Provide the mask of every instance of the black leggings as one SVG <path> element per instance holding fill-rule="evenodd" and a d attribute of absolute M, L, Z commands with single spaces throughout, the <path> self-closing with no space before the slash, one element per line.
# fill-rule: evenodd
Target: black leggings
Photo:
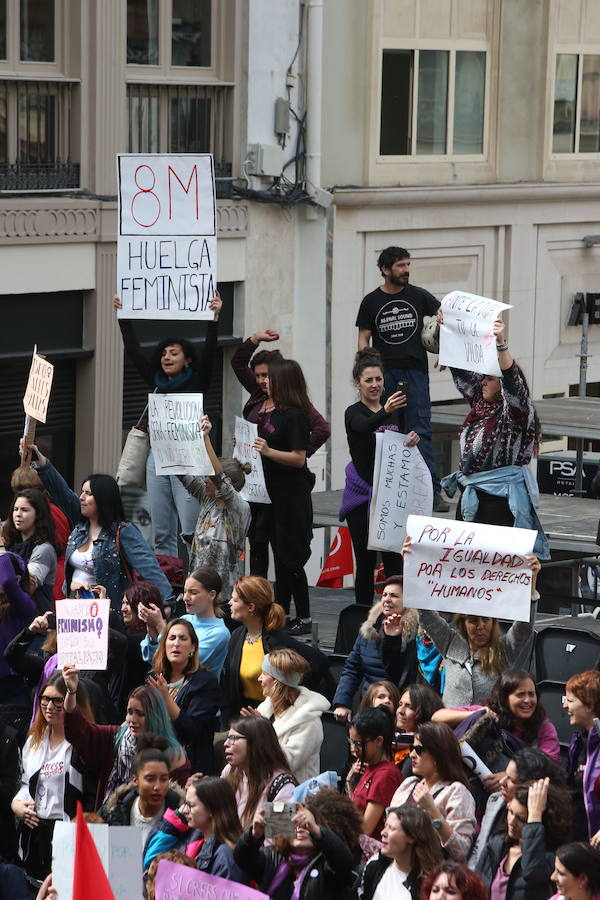
<path fill-rule="evenodd" d="M 365 606 L 372 606 L 374 597 L 374 571 L 377 560 L 377 551 L 367 550 L 369 521 L 369 505 L 364 503 L 347 513 L 346 520 L 350 533 L 356 561 L 355 588 L 356 603 Z M 381 555 L 386 577 L 402 573 L 403 567 L 400 553 L 382 552 Z"/>
<path fill-rule="evenodd" d="M 286 488 L 268 489 L 272 500 L 269 539 L 273 550 L 276 580 L 275 585 L 275 599 L 289 614 L 292 599 L 294 599 L 297 617 L 304 619 L 310 618 L 310 604 L 307 578 L 303 567 L 310 557 L 310 548 L 312 536 L 312 520 L 311 483 L 307 477 Z"/>

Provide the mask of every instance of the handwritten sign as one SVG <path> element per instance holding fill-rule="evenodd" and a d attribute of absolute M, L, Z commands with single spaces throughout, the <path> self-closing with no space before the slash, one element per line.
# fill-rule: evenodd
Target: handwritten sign
<path fill-rule="evenodd" d="M 213 158 L 211 154 L 120 154 L 117 158 L 119 195 L 117 266 L 117 292 L 123 304 L 117 315 L 129 319 L 212 320 L 213 314 L 208 305 L 216 291 L 216 209 Z"/>
<path fill-rule="evenodd" d="M 185 866 L 165 860 L 160 860 L 158 865 L 155 883 L 155 900 L 179 900 L 184 897 L 205 898 L 205 900 L 269 900 L 268 895 L 244 885 Z"/>
<path fill-rule="evenodd" d="M 60 670 L 67 664 L 76 665 L 79 669 L 96 670 L 103 670 L 107 669 L 108 651 L 108 625 L 110 606 L 110 599 L 90 599 L 62 600 L 56 605 L 57 659 L 57 666 Z"/>
<path fill-rule="evenodd" d="M 406 447 L 407 435 L 392 431 L 376 432 L 376 443 L 373 488 L 370 510 L 368 548 L 372 550 L 400 552 L 406 532 L 406 522 L 409 514 L 431 515 L 433 506 L 433 491 L 431 474 L 417 447 Z"/>
<path fill-rule="evenodd" d="M 493 324 L 504 310 L 512 308 L 511 306 L 492 299 L 458 291 L 453 291 L 445 296 L 441 302 L 443 312 L 444 322 L 440 329 L 440 347 L 439 360 L 440 364 L 478 373 L 501 376 L 493 329 Z"/>
<path fill-rule="evenodd" d="M 407 533 L 412 539 L 412 545 L 404 560 L 404 594 L 406 606 L 523 621 L 530 620 L 531 571 L 527 565 L 526 555 L 532 552 L 537 533 L 533 530 L 478 524 L 410 515 L 407 522 Z"/>
<path fill-rule="evenodd" d="M 258 435 L 258 426 L 240 417 L 235 417 L 235 446 L 233 452 L 233 457 L 241 462 L 248 462 L 252 467 L 252 471 L 246 475 L 244 488 L 240 492 L 240 496 L 247 501 L 267 504 L 271 503 L 266 487 L 261 454 L 254 449 L 254 441 Z"/>
<path fill-rule="evenodd" d="M 139 900 L 143 895 L 142 872 L 143 835 L 139 828 L 130 826 L 111 826 L 100 824 L 89 824 L 89 829 L 112 888 L 116 900 Z M 58 897 L 72 898 L 76 832 L 75 823 L 58 821 L 54 829 L 52 845 L 52 881 Z"/>
<path fill-rule="evenodd" d="M 190 393 L 174 394 L 163 394 L 153 393 L 148 395 L 149 435 L 157 475 L 171 474 L 176 475 L 213 475 L 213 469 L 207 454 L 199 422 L 203 412 L 203 395 Z"/>
<path fill-rule="evenodd" d="M 27 385 L 23 399 L 23 405 L 26 415 L 41 422 L 45 423 L 46 419 L 55 366 L 34 351 Z"/>

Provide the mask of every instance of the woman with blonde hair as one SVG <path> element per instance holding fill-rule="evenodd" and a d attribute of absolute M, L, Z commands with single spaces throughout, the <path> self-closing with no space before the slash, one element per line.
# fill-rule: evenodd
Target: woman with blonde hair
<path fill-rule="evenodd" d="M 442 699 L 446 707 L 453 708 L 485 703 L 492 690 L 497 679 L 505 669 L 515 668 L 515 663 L 532 635 L 539 594 L 536 589 L 536 579 L 541 567 L 539 559 L 531 554 L 526 557 L 531 572 L 531 614 L 529 622 L 514 621 L 504 636 L 501 632 L 499 621 L 490 617 L 470 615 L 455 615 L 452 626 L 436 611 L 422 609 L 418 611 L 420 624 L 432 639 L 444 659 L 445 683 Z M 402 554 L 410 552 L 412 540 L 408 536 L 404 542 Z"/>
<path fill-rule="evenodd" d="M 41 880 L 46 877 L 52 862 L 52 838 L 55 821 L 68 821 L 75 815 L 77 802 L 84 799 L 84 766 L 76 751 L 65 736 L 64 719 L 64 705 L 67 687 L 61 673 L 54 673 L 42 688 L 38 707 L 23 750 L 20 788 L 12 801 L 11 808 L 19 821 L 20 851 L 24 867 L 29 876 Z M 93 716 L 83 684 L 77 684 L 76 695 L 81 712 L 87 721 L 93 722 Z"/>
<path fill-rule="evenodd" d="M 284 647 L 270 652 L 263 660 L 261 673 L 258 678 L 265 699 L 256 710 L 251 707 L 242 710 L 241 715 L 260 715 L 271 720 L 281 747 L 287 758 L 291 771 L 300 783 L 320 773 L 320 751 L 323 738 L 322 713 L 329 708 L 329 701 L 321 695 L 302 686 L 301 682 L 310 670 L 308 662 L 292 649 Z"/>
<path fill-rule="evenodd" d="M 163 631 L 158 649 L 153 658 L 153 672 L 148 678 L 148 682 L 163 698 L 176 735 L 186 750 L 193 772 L 214 773 L 213 741 L 220 705 L 220 692 L 218 680 L 200 661 L 198 653 L 198 638 L 193 625 L 185 619 L 175 619 L 170 622 Z"/>
<path fill-rule="evenodd" d="M 225 668 L 223 684 L 226 694 L 226 706 L 229 720 L 237 717 L 242 709 L 247 707 L 256 708 L 264 696 L 259 680 L 265 655 L 278 648 L 287 647 L 295 651 L 308 662 L 310 670 L 306 686 L 321 693 L 330 700 L 335 689 L 327 658 L 322 652 L 291 637 L 284 628 L 286 617 L 283 608 L 276 603 L 272 584 L 261 576 L 243 576 L 235 583 L 229 603 L 232 619 L 244 626 L 235 628 L 231 636 Z"/>

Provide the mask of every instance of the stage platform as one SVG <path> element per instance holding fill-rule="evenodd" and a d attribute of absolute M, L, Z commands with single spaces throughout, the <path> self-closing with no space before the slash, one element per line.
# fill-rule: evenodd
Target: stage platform
<path fill-rule="evenodd" d="M 596 543 L 600 516 L 600 501 L 542 494 L 540 498 L 540 520 L 549 540 L 551 550 L 587 556 L 600 554 L 600 549 Z M 342 496 L 342 490 L 318 492 L 312 494 L 314 527 L 339 527 L 338 514 Z M 456 503 L 452 503 L 449 513 L 435 513 L 441 518 L 455 518 Z"/>

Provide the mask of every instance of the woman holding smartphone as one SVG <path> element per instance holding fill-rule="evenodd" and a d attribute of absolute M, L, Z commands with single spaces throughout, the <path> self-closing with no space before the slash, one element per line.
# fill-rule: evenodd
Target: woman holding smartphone
<path fill-rule="evenodd" d="M 359 400 L 345 410 L 345 423 L 351 461 L 346 467 L 346 482 L 339 517 L 341 522 L 346 520 L 351 536 L 356 562 L 355 587 L 356 604 L 372 607 L 374 594 L 374 571 L 376 563 L 377 552 L 367 549 L 368 539 L 370 503 L 372 491 L 376 441 L 375 432 L 384 430 L 401 431 L 398 419 L 398 412 L 406 407 L 407 401 L 406 395 L 398 391 L 390 395 L 383 405 L 381 400 L 384 389 L 384 376 L 380 354 L 371 347 L 357 352 L 351 376 L 359 394 Z M 398 553 L 383 552 L 382 557 L 386 578 L 402 573 L 402 560 Z M 407 446 L 415 446 L 420 439 L 416 432 L 412 431 L 408 435 Z"/>

